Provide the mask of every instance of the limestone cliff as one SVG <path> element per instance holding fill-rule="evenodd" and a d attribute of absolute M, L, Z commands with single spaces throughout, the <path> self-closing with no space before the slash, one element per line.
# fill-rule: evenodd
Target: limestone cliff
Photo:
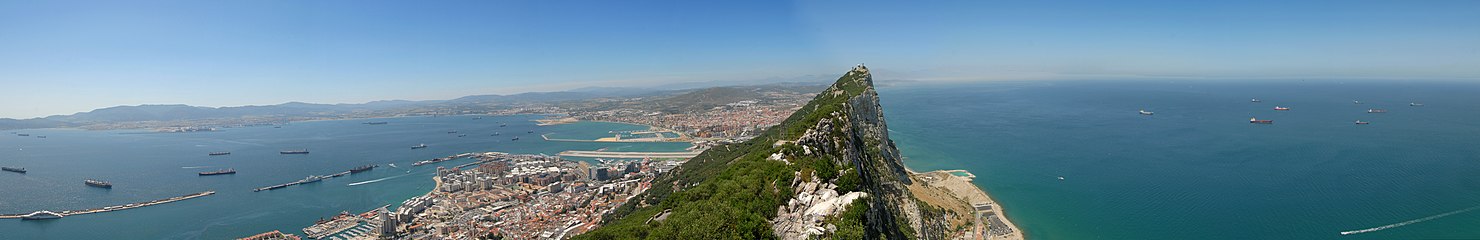
<path fill-rule="evenodd" d="M 844 239 L 941 239 L 957 237 L 965 226 L 960 219 L 967 215 L 964 200 L 923 201 L 915 197 L 915 192 L 924 191 L 903 164 L 899 152 L 891 140 L 869 69 L 859 64 L 781 124 L 746 142 L 711 149 L 654 182 L 655 187 L 609 215 L 605 226 L 579 238 L 602 239 L 631 238 L 669 239 L 688 238 L 715 239 L 721 238 Z"/>

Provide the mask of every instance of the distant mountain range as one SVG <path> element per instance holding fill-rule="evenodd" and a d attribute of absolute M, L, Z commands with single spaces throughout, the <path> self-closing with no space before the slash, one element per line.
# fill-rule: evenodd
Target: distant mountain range
<path fill-rule="evenodd" d="M 655 100 L 676 97 L 675 101 L 654 101 L 654 107 L 672 105 L 672 110 L 686 110 L 728 103 L 756 95 L 733 93 L 745 87 L 717 87 L 713 88 L 680 90 L 665 90 L 634 88 L 586 88 L 555 92 L 534 92 L 505 95 L 475 95 L 446 100 L 411 101 L 401 100 L 376 101 L 358 104 L 321 104 L 297 102 L 260 106 L 213 107 L 192 106 L 183 104 L 116 106 L 68 115 L 59 115 L 28 119 L 18 119 L 0 118 L 0 129 L 6 130 L 13 129 L 66 127 L 130 122 L 169 121 L 183 121 L 207 119 L 225 119 L 254 117 L 291 119 L 298 118 L 329 118 L 359 113 L 392 112 L 406 112 L 424 108 L 465 108 L 469 106 L 508 106 L 576 101 L 606 98 L 638 98 L 647 97 Z M 768 84 L 766 87 L 792 87 L 807 84 Z"/>

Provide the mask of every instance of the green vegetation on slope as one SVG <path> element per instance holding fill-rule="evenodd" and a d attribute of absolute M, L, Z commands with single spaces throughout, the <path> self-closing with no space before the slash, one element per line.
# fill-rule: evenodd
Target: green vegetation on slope
<path fill-rule="evenodd" d="M 794 192 L 791 186 L 796 177 L 794 172 L 802 172 L 839 185 L 839 191 L 856 191 L 860 182 L 858 174 L 848 161 L 837 155 L 809 156 L 802 155 L 799 146 L 788 144 L 778 148 L 772 144 L 780 140 L 795 140 L 818 122 L 843 109 L 847 100 L 864 92 L 871 84 L 866 73 L 850 71 L 829 88 L 777 126 L 746 142 L 712 148 L 690 160 L 674 171 L 655 180 L 651 189 L 606 216 L 606 225 L 575 239 L 775 239 L 769 220 L 775 217 L 777 210 Z M 858 200 L 847 211 L 857 217 L 846 214 L 832 222 L 839 226 L 846 226 L 848 236 L 863 236 L 862 215 L 868 205 Z M 778 151 L 785 152 L 793 164 L 766 159 L 769 155 Z M 663 221 L 649 221 L 665 210 L 672 211 Z M 857 239 L 843 236 L 841 229 L 834 237 L 841 239 Z M 823 131 L 840 131 L 840 127 L 834 127 Z"/>

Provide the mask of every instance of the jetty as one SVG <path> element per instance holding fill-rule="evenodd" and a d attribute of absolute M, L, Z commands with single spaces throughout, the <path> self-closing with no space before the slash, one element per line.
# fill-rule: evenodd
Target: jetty
<path fill-rule="evenodd" d="M 313 175 L 309 178 L 287 183 L 261 187 L 253 189 L 254 192 L 258 192 L 268 190 L 273 190 L 301 184 L 311 183 L 320 181 L 332 178 L 339 177 L 351 174 L 351 171 L 344 171 L 342 172 L 321 176 L 317 179 L 311 180 L 309 179 L 313 179 Z"/>
<path fill-rule="evenodd" d="M 453 160 L 462 158 L 471 157 L 478 155 L 473 153 L 464 153 L 460 154 L 427 160 L 420 161 L 413 163 L 413 166 L 420 166 L 435 163 Z"/>
<path fill-rule="evenodd" d="M 174 202 L 195 198 L 212 195 L 216 193 L 215 191 L 202 192 L 150 201 L 97 208 L 79 210 L 51 211 L 61 216 L 67 216 L 107 212 L 124 210 L 149 206 Z M 0 214 L 0 219 L 21 218 L 30 213 L 22 213 L 20 214 Z"/>

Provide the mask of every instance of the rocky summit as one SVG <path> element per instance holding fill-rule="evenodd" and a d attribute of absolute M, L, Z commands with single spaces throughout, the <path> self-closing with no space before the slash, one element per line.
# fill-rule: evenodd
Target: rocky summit
<path fill-rule="evenodd" d="M 906 168 L 887 130 L 887 126 L 869 69 L 859 64 L 780 124 L 745 142 L 714 147 L 654 181 L 652 190 L 634 198 L 606 216 L 603 227 L 576 237 L 580 239 L 735 239 L 939 239 L 970 238 L 974 226 L 982 226 L 971 203 L 956 192 L 928 184 L 930 177 L 913 173 Z"/>

